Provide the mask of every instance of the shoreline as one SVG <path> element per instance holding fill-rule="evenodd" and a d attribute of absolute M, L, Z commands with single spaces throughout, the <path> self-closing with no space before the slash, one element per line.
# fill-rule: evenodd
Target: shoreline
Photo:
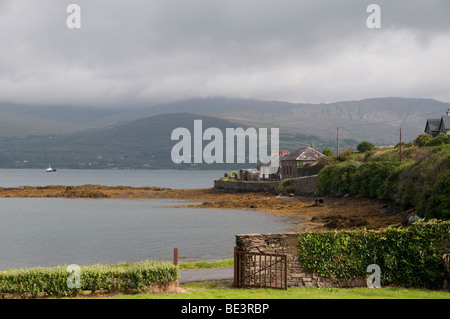
<path fill-rule="evenodd" d="M 404 223 L 406 212 L 386 202 L 377 199 L 362 197 L 323 197 L 323 203 L 315 203 L 316 197 L 308 196 L 283 196 L 270 193 L 233 193 L 213 188 L 191 189 L 174 189 L 158 187 L 141 187 L 89 185 L 73 186 L 54 185 L 44 186 L 27 186 L 4 188 L 0 187 L 0 198 L 81 198 L 104 199 L 170 199 L 185 200 L 186 204 L 180 203 L 172 207 L 235 209 L 250 209 L 273 215 L 287 217 L 293 227 L 289 231 L 304 229 L 313 230 L 343 230 L 363 228 L 370 229 L 379 229 L 395 224 Z"/>

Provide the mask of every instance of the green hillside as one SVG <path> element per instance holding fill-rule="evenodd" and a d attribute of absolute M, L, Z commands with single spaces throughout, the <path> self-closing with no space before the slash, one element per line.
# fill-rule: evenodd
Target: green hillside
<path fill-rule="evenodd" d="M 401 127 L 404 140 L 409 141 L 424 131 L 426 118 L 439 118 L 450 108 L 450 104 L 431 99 L 393 98 L 376 98 L 357 101 L 346 101 L 323 104 L 292 103 L 277 101 L 265 101 L 241 99 L 212 98 L 206 99 L 194 99 L 136 108 L 124 105 L 121 109 L 100 109 L 95 107 L 23 105 L 0 103 L 0 140 L 78 132 L 87 129 L 98 128 L 152 117 L 156 115 L 179 113 L 190 113 L 213 117 L 253 127 L 281 128 L 287 133 L 321 136 L 335 139 L 338 125 L 341 139 L 368 140 L 378 145 L 395 145 L 399 138 L 399 128 Z"/>
<path fill-rule="evenodd" d="M 354 101 L 346 101 L 324 104 L 291 103 L 276 101 L 263 101 L 253 100 L 216 98 L 206 99 L 195 99 L 158 105 L 151 108 L 130 112 L 120 116 L 153 116 L 157 114 L 186 112 L 216 117 L 256 127 L 280 127 L 295 133 L 308 134 L 335 138 L 339 125 L 341 138 L 347 138 L 359 141 L 368 140 L 378 145 L 395 145 L 399 139 L 399 130 L 401 126 L 403 139 L 409 141 L 424 131 L 427 118 L 440 118 L 450 108 L 450 104 L 431 99 L 419 99 L 390 97 L 388 98 L 377 98 Z"/>
<path fill-rule="evenodd" d="M 312 144 L 319 152 L 328 147 L 336 153 L 336 133 L 339 126 L 340 151 L 353 147 L 363 140 L 371 141 L 376 145 L 395 145 L 399 138 L 399 128 L 402 128 L 403 141 L 408 142 L 424 131 L 426 119 L 444 115 L 450 104 L 430 99 L 381 98 L 323 104 L 306 104 L 268 101 L 211 98 L 207 99 L 195 99 L 150 106 L 143 108 L 101 109 L 90 107 L 22 105 L 0 102 L 0 167 L 41 168 L 50 165 L 61 168 L 209 168 L 236 168 L 237 165 L 175 165 L 170 158 L 171 148 L 177 143 L 170 140 L 171 131 L 178 127 L 192 128 L 194 119 L 203 119 L 205 128 L 216 127 L 225 132 L 225 128 L 249 127 L 280 128 L 280 149 L 292 150 Z"/>
<path fill-rule="evenodd" d="M 177 113 L 173 114 L 164 114 L 98 129 L 85 130 L 81 132 L 40 137 L 30 137 L 23 139 L 0 142 L 0 168 L 46 168 L 49 164 L 56 168 L 131 168 L 154 169 L 169 168 L 192 169 L 214 169 L 248 167 L 256 167 L 253 163 L 232 165 L 228 164 L 206 164 L 194 165 L 173 163 L 171 159 L 171 149 L 179 141 L 171 141 L 171 132 L 178 127 L 185 127 L 193 134 L 194 120 L 199 119 L 203 121 L 203 130 L 212 127 L 218 128 L 225 134 L 226 128 L 248 127 L 234 122 L 211 117 L 185 113 Z M 293 134 L 280 128 L 280 149 L 292 150 L 311 143 L 320 151 L 327 147 L 335 148 L 335 140 L 306 134 Z M 341 140 L 342 147 L 357 145 L 355 140 Z M 204 141 L 203 146 L 210 142 Z"/>

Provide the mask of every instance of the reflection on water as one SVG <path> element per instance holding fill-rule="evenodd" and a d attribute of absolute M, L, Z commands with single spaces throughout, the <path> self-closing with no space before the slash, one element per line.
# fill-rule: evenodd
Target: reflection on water
<path fill-rule="evenodd" d="M 74 264 L 83 265 L 101 263 L 111 264 L 126 261 L 136 261 L 146 259 L 172 260 L 173 248 L 178 247 L 180 258 L 210 260 L 231 258 L 235 241 L 235 233 L 281 232 L 290 227 L 286 219 L 249 210 L 178 208 L 168 207 L 176 201 L 164 200 L 78 199 L 38 198 L 0 198 L 0 270 L 40 266 L 52 266 Z"/>

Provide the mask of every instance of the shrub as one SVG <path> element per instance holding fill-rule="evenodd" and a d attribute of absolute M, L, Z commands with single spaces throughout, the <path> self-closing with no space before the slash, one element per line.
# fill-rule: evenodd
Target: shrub
<path fill-rule="evenodd" d="M 298 250 L 300 262 L 308 268 L 315 271 L 323 276 L 336 282 L 349 281 L 361 276 L 367 276 L 366 270 L 368 265 L 373 264 L 380 266 L 383 286 L 393 284 L 409 287 L 431 287 L 439 281 L 442 268 L 442 260 L 443 244 L 450 239 L 450 222 L 431 221 L 427 223 L 418 222 L 406 228 L 392 227 L 377 231 L 361 230 L 334 232 L 308 232 L 300 233 L 298 237 Z"/>
<path fill-rule="evenodd" d="M 318 176 L 319 185 L 318 186 L 320 192 L 329 193 L 341 193 L 341 194 L 350 192 L 351 182 L 351 177 L 357 169 L 357 164 L 353 162 L 344 162 L 337 164 L 332 164 L 325 167 L 321 170 Z"/>
<path fill-rule="evenodd" d="M 350 159 L 354 152 L 352 147 L 350 147 L 336 156 L 339 161 L 345 161 Z"/>
<path fill-rule="evenodd" d="M 163 286 L 175 282 L 178 278 L 178 267 L 170 263 L 151 261 L 144 261 L 133 264 L 128 268 L 97 265 L 80 267 L 80 288 L 69 288 L 67 284 L 67 280 L 70 275 L 65 267 L 44 268 L 40 267 L 22 270 L 9 270 L 0 272 L 0 294 L 17 294 L 23 297 L 52 296 L 62 296 L 75 295 L 83 291 L 127 292 L 131 290 L 137 290 L 139 291 L 152 288 L 154 286 Z"/>
<path fill-rule="evenodd" d="M 432 138 L 432 136 L 428 134 L 424 133 L 423 133 L 419 135 L 418 135 L 414 141 L 414 144 L 417 146 L 422 147 L 426 145 Z"/>
<path fill-rule="evenodd" d="M 411 207 L 416 208 L 419 216 L 427 218 L 433 218 L 448 219 L 449 215 L 446 211 L 449 204 L 450 192 L 450 188 L 446 187 L 447 181 L 450 177 L 450 145 L 443 145 L 434 148 L 425 154 L 412 165 L 406 168 L 399 176 L 398 185 L 395 197 L 396 201 L 406 207 Z"/>
<path fill-rule="evenodd" d="M 405 208 L 415 208 L 419 216 L 427 218 L 449 219 L 450 195 L 450 145 L 442 145 L 418 154 L 416 162 L 371 161 L 360 164 L 350 161 L 337 164 L 331 164 L 321 170 L 318 177 L 319 181 L 319 191 L 324 193 L 337 194 L 358 194 L 392 200 L 400 204 Z"/>
<path fill-rule="evenodd" d="M 396 174 L 398 177 L 399 171 L 400 163 L 392 162 L 367 162 L 362 164 L 358 164 L 353 162 L 346 162 L 342 163 L 329 165 L 321 170 L 319 174 L 319 191 L 326 193 L 335 193 L 342 194 L 346 193 L 355 194 L 360 194 L 375 197 L 384 197 L 388 195 L 387 190 L 390 185 L 386 184 L 386 180 L 391 181 L 395 179 L 390 174 Z"/>
<path fill-rule="evenodd" d="M 276 191 L 278 193 L 290 193 L 295 191 L 293 184 L 293 179 L 285 179 L 277 186 Z"/>
<path fill-rule="evenodd" d="M 374 144 L 371 143 L 366 141 L 362 141 L 357 147 L 358 152 L 362 153 L 373 150 L 375 148 Z"/>
<path fill-rule="evenodd" d="M 450 144 L 450 135 L 446 135 L 442 133 L 439 134 L 439 135 L 429 140 L 425 145 L 426 146 L 436 146 L 446 144 Z"/>
<path fill-rule="evenodd" d="M 334 154 L 332 150 L 328 147 L 327 147 L 322 151 L 322 155 L 323 154 L 328 157 L 330 157 L 334 156 Z"/>

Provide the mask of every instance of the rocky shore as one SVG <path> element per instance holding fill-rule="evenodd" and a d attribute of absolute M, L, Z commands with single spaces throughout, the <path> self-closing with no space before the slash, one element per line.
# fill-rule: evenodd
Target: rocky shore
<path fill-rule="evenodd" d="M 270 193 L 232 193 L 216 189 L 173 189 L 153 187 L 104 186 L 100 185 L 65 186 L 52 185 L 39 187 L 29 186 L 10 188 L 0 188 L 0 198 L 10 197 L 23 198 L 29 197 L 40 198 L 52 198 L 135 199 L 172 199 L 183 200 L 173 205 L 179 207 L 215 208 L 238 209 L 254 209 L 264 213 L 287 217 L 292 225 L 292 230 L 303 228 L 314 230 L 355 229 L 360 228 L 377 229 L 404 222 L 407 213 L 387 203 L 372 198 L 362 198 L 322 197 L 320 201 L 313 197 L 295 196 L 282 196 Z"/>

